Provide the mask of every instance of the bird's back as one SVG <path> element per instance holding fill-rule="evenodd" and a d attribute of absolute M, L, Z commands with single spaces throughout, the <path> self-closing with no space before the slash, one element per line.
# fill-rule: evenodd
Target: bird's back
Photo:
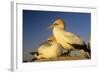
<path fill-rule="evenodd" d="M 53 43 L 55 44 L 47 45 L 43 44 L 39 47 L 41 48 L 38 48 L 38 52 L 39 54 L 44 56 L 44 58 L 51 58 L 56 57 L 61 55 L 61 52 L 62 48 L 61 50 L 57 43 Z"/>
<path fill-rule="evenodd" d="M 74 34 L 75 33 L 67 32 L 63 32 L 64 35 L 62 36 L 66 39 L 65 40 L 72 44 L 80 44 L 80 45 L 84 44 L 84 43 L 83 39 L 79 36 Z"/>

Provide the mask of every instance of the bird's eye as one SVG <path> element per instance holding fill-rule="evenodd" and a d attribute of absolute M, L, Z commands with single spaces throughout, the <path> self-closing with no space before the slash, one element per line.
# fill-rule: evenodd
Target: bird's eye
<path fill-rule="evenodd" d="M 51 42 L 53 41 L 49 39 L 48 41 Z"/>
<path fill-rule="evenodd" d="M 54 25 L 58 25 L 56 22 Z"/>

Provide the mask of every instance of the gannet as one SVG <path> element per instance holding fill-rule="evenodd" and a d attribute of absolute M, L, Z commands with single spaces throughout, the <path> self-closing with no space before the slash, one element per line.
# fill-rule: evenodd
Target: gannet
<path fill-rule="evenodd" d="M 62 53 L 62 48 L 61 50 L 62 47 L 58 44 L 53 36 L 52 36 L 48 38 L 48 40 L 40 44 L 39 48 L 38 49 L 36 54 L 35 55 L 36 58 L 39 59 L 45 58 L 46 59 L 54 58 L 59 57 Z M 37 53 L 38 53 L 38 54 L 37 55 Z"/>
<path fill-rule="evenodd" d="M 53 34 L 56 39 L 57 42 L 65 49 L 69 51 L 72 50 L 77 50 L 75 49 L 79 50 L 83 49 L 85 51 L 89 51 L 87 52 L 91 51 L 87 48 L 87 46 L 81 37 L 71 32 L 65 31 L 65 24 L 63 20 L 62 19 L 58 19 L 48 28 L 52 28 L 53 30 Z"/>

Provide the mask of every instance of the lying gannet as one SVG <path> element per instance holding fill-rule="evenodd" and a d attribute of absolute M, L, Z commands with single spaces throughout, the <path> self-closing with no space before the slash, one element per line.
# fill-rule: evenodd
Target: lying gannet
<path fill-rule="evenodd" d="M 37 53 L 39 54 L 35 54 L 35 57 L 38 59 L 44 58 L 47 59 L 59 57 L 62 53 L 62 48 L 61 50 L 62 47 L 58 44 L 53 36 L 49 37 L 47 41 L 42 43 L 41 45 L 40 43 L 40 48 L 39 46 Z"/>
<path fill-rule="evenodd" d="M 58 19 L 49 27 L 52 28 L 53 28 L 53 34 L 56 39 L 57 42 L 65 49 L 69 51 L 71 50 L 75 50 L 78 49 L 76 50 L 80 49 L 78 50 L 84 49 L 82 50 L 86 51 L 90 53 L 90 51 L 87 47 L 85 43 L 82 39 L 82 38 L 77 35 L 75 35 L 75 34 L 64 30 L 65 28 L 65 24 L 63 20 L 62 19 Z"/>

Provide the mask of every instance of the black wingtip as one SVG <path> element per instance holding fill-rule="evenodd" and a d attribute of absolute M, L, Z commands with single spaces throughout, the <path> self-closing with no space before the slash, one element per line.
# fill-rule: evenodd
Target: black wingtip
<path fill-rule="evenodd" d="M 28 54 L 35 55 L 35 54 L 38 55 L 38 52 L 31 52 Z"/>
<path fill-rule="evenodd" d="M 30 61 L 32 62 L 37 60 L 37 58 L 34 58 Z"/>
<path fill-rule="evenodd" d="M 91 49 L 89 49 L 87 45 L 84 43 L 83 45 L 77 44 L 73 44 L 67 43 L 69 44 L 75 48 L 81 50 L 82 49 L 87 52 L 91 55 Z"/>

